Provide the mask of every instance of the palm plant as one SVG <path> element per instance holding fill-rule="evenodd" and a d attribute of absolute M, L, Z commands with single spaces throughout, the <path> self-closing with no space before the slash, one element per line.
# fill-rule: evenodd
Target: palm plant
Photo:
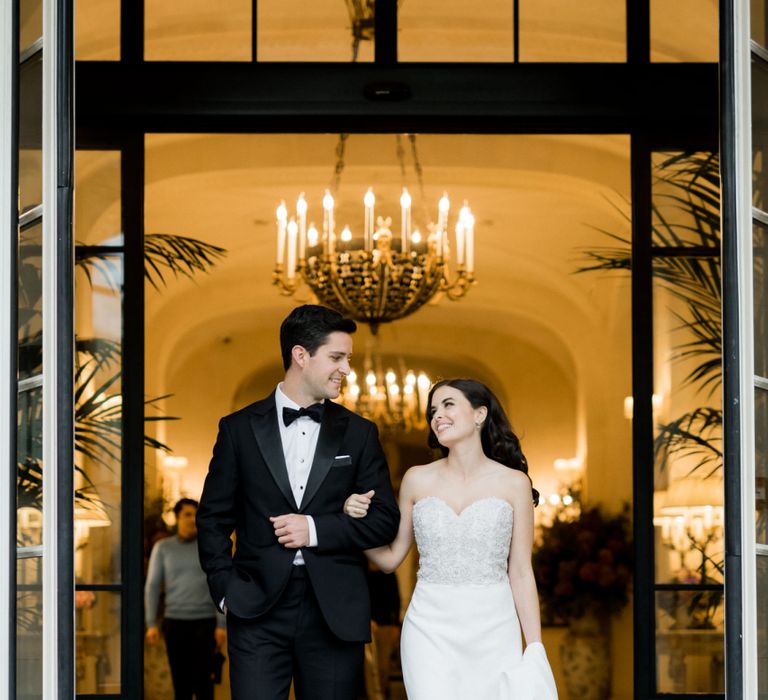
<path fill-rule="evenodd" d="M 720 388 L 722 347 L 721 322 L 720 224 L 719 159 L 717 153 L 685 152 L 670 155 L 657 166 L 654 181 L 660 191 L 654 194 L 652 205 L 652 242 L 654 246 L 691 250 L 687 255 L 653 255 L 653 276 L 660 286 L 682 303 L 683 311 L 674 313 L 679 325 L 676 330 L 684 331 L 687 341 L 673 345 L 672 361 L 694 361 L 683 380 L 683 385 L 692 387 L 709 400 Z M 723 466 L 722 439 L 722 408 L 718 406 L 702 406 L 658 426 L 654 445 L 657 462 L 662 470 L 674 459 L 685 457 L 693 459 L 692 473 L 706 468 L 705 478 L 719 473 Z M 599 229 L 619 245 L 584 251 L 585 263 L 576 272 L 631 271 L 631 241 L 608 231 Z M 624 209 L 616 207 L 629 220 Z"/>
<path fill-rule="evenodd" d="M 76 362 L 74 379 L 75 429 L 74 444 L 76 457 L 74 468 L 82 484 L 74 494 L 76 503 L 84 507 L 102 506 L 95 487 L 82 463 L 86 461 L 110 470 L 120 460 L 123 416 L 121 394 L 119 390 L 121 351 L 119 342 L 110 339 L 75 337 Z M 227 253 L 224 249 L 195 239 L 169 234 L 148 234 L 144 240 L 145 280 L 158 290 L 167 284 L 167 274 L 192 278 L 197 272 L 206 272 Z M 19 247 L 19 367 L 34 375 L 42 366 L 40 248 L 39 241 L 22 238 Z M 20 401 L 18 421 L 21 428 L 17 458 L 17 505 L 41 509 L 43 477 L 42 450 L 42 397 L 39 391 L 24 392 Z M 98 273 L 99 280 L 117 292 L 121 291 L 121 276 L 114 262 L 114 254 L 95 252 L 87 246 L 75 245 L 76 266 L 83 271 L 90 286 L 94 286 L 94 273 Z M 144 446 L 170 452 L 170 447 L 145 433 Z M 172 420 L 177 418 L 161 414 L 144 416 L 145 423 Z M 145 406 L 155 408 L 167 395 L 145 400 Z"/>

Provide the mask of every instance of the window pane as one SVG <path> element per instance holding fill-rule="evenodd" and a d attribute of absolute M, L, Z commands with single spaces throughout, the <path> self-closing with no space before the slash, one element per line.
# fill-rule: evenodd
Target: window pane
<path fill-rule="evenodd" d="M 651 61 L 656 62 L 717 62 L 719 57 L 718 38 L 719 25 L 718 18 L 718 0 L 651 0 Z"/>
<path fill-rule="evenodd" d="M 754 350 L 755 374 L 768 378 L 768 227 L 755 221 L 753 227 L 753 281 L 754 303 Z"/>
<path fill-rule="evenodd" d="M 760 544 L 768 545 L 768 390 L 756 388 L 755 393 L 755 482 L 756 502 L 755 506 L 756 512 L 756 541 Z"/>
<path fill-rule="evenodd" d="M 120 656 L 121 638 L 120 634 L 121 600 L 119 593 L 100 591 L 75 590 L 75 640 L 76 690 L 77 694 L 119 694 L 121 690 L 121 660 Z"/>
<path fill-rule="evenodd" d="M 656 592 L 657 678 L 657 691 L 663 693 L 717 693 L 724 691 L 724 654 L 723 591 L 668 591 Z"/>
<path fill-rule="evenodd" d="M 42 0 L 20 0 L 19 5 L 19 48 L 21 52 L 38 39 L 42 37 Z"/>
<path fill-rule="evenodd" d="M 42 370 L 42 221 L 20 231 L 19 239 L 18 262 L 18 375 L 20 380 L 40 374 Z"/>
<path fill-rule="evenodd" d="M 33 546 L 42 544 L 42 514 L 43 482 L 42 439 L 42 386 L 19 393 L 17 413 L 17 546 Z"/>
<path fill-rule="evenodd" d="M 398 56 L 400 61 L 425 62 L 429 61 L 460 62 L 511 62 L 514 58 L 513 3 L 507 0 L 488 0 L 480 5 L 473 5 L 453 0 L 447 2 L 436 0 L 409 0 L 398 7 Z"/>
<path fill-rule="evenodd" d="M 42 613 L 42 558 L 17 560 L 16 617 L 16 700 L 34 700 L 42 697 Z"/>
<path fill-rule="evenodd" d="M 750 5 L 751 39 L 763 46 L 768 46 L 768 21 L 767 4 L 765 0 L 751 0 Z"/>
<path fill-rule="evenodd" d="M 756 578 L 757 584 L 756 588 L 757 604 L 757 658 L 758 680 L 758 700 L 768 700 L 768 556 L 758 556 L 756 562 L 757 573 Z"/>
<path fill-rule="evenodd" d="M 75 238 L 78 245 L 121 246 L 123 242 L 121 215 L 121 155 L 119 151 L 101 151 L 77 150 L 75 154 Z"/>
<path fill-rule="evenodd" d="M 626 2 L 622 0 L 592 0 L 576 3 L 569 0 L 520 0 L 520 60 L 528 62 L 624 62 L 626 58 Z"/>
<path fill-rule="evenodd" d="M 753 205 L 763 210 L 768 210 L 768 148 L 768 64 L 758 59 L 753 59 L 751 88 L 752 92 L 752 121 Z"/>
<path fill-rule="evenodd" d="M 75 54 L 77 60 L 120 60 L 120 0 L 75 0 Z"/>
<path fill-rule="evenodd" d="M 145 41 L 144 52 L 145 60 L 190 61 L 250 61 L 252 52 L 251 43 L 251 0 L 223 0 L 213 3 L 208 0 L 188 0 L 182 3 L 170 3 L 163 0 L 145 0 Z M 290 4 L 291 17 L 301 17 L 294 4 Z"/>
<path fill-rule="evenodd" d="M 720 245 L 719 176 L 719 159 L 717 154 L 705 152 L 653 152 L 652 157 L 652 192 L 653 208 L 652 217 L 654 246 L 682 246 L 711 247 L 718 250 Z"/>
<path fill-rule="evenodd" d="M 42 53 L 40 52 L 23 63 L 20 69 L 19 86 L 20 100 L 19 123 L 19 205 L 21 213 L 42 202 Z"/>
<path fill-rule="evenodd" d="M 121 553 L 120 549 L 122 432 L 121 356 L 123 266 L 120 254 L 87 259 L 88 275 L 81 267 L 76 274 L 76 337 L 77 359 L 75 379 L 75 417 L 76 421 L 75 444 L 75 535 L 76 541 L 75 576 L 78 584 L 116 583 L 120 581 Z"/>
<path fill-rule="evenodd" d="M 361 62 L 372 61 L 374 56 L 373 25 L 373 0 L 347 0 L 346 6 L 339 0 L 300 0 L 289 4 L 281 0 L 260 0 L 257 4 L 258 9 L 257 26 L 257 60 L 262 61 L 300 61 Z"/>
<path fill-rule="evenodd" d="M 722 407 L 720 395 L 721 370 L 719 294 L 707 295 L 709 289 L 719 289 L 719 269 L 716 262 L 705 258 L 656 258 L 657 274 L 654 279 L 655 450 L 656 454 L 655 481 L 656 579 L 658 583 L 710 584 L 723 582 L 724 524 L 722 466 Z"/>

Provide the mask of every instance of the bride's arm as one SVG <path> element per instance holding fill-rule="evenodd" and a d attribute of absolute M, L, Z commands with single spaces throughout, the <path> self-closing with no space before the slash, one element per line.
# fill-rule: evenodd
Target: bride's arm
<path fill-rule="evenodd" d="M 388 545 L 372 549 L 365 550 L 366 557 L 384 571 L 389 573 L 395 570 L 403 561 L 411 548 L 413 541 L 412 508 L 413 508 L 412 479 L 406 471 L 401 484 L 399 496 L 400 522 L 398 531 L 394 541 Z M 352 517 L 365 517 L 367 510 L 366 500 L 371 501 L 367 493 L 361 497 L 354 495 L 349 498 L 345 504 L 344 511 Z"/>
<path fill-rule="evenodd" d="M 508 565 L 509 580 L 519 619 L 527 645 L 541 641 L 541 629 L 539 600 L 531 561 L 532 553 L 534 522 L 530 479 L 520 471 L 514 471 L 513 484 L 510 496 L 514 510 L 513 532 Z"/>

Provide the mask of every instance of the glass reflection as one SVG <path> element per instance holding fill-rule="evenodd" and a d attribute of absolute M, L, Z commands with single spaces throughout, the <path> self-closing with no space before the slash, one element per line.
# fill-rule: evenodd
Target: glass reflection
<path fill-rule="evenodd" d="M 719 5 L 718 0 L 650 0 L 651 18 L 651 61 L 656 62 L 717 62 L 719 58 Z"/>
<path fill-rule="evenodd" d="M 370 62 L 374 59 L 373 6 L 372 0 L 349 0 L 345 3 L 340 0 L 302 0 L 288 4 L 282 0 L 260 0 L 257 4 L 257 61 L 356 62 Z"/>
<path fill-rule="evenodd" d="M 762 60 L 753 58 L 751 77 L 752 105 L 752 174 L 753 206 L 765 211 L 768 207 L 766 196 L 768 192 L 768 163 L 765 159 L 768 155 L 768 65 Z"/>
<path fill-rule="evenodd" d="M 42 386 L 19 392 L 17 407 L 17 546 L 33 546 L 42 544 L 42 509 L 43 487 L 42 432 Z"/>
<path fill-rule="evenodd" d="M 251 28 L 251 9 L 253 4 L 251 0 L 219 0 L 213 3 L 208 0 L 188 0 L 176 3 L 163 0 L 144 0 L 144 58 L 148 61 L 250 61 L 252 53 Z M 301 16 L 294 4 L 285 3 L 287 12 L 291 13 L 292 18 Z"/>
<path fill-rule="evenodd" d="M 121 254 L 92 256 L 76 274 L 76 348 L 75 401 L 76 440 L 75 509 L 75 575 L 78 584 L 119 583 L 121 562 L 120 543 L 120 522 L 122 442 L 122 418 L 121 361 L 123 262 Z"/>
<path fill-rule="evenodd" d="M 587 2 L 575 3 L 568 0 L 520 0 L 520 60 L 526 62 L 626 62 L 626 3 L 622 0 L 591 0 Z"/>
<path fill-rule="evenodd" d="M 120 637 L 121 599 L 119 593 L 78 589 L 75 593 L 75 655 L 76 689 L 77 694 L 119 694 L 121 690 L 120 670 L 121 666 L 120 651 L 121 644 Z"/>
<path fill-rule="evenodd" d="M 758 544 L 768 545 L 768 390 L 756 387 L 754 396 L 755 406 L 755 490 L 756 540 Z"/>
<path fill-rule="evenodd" d="M 19 19 L 19 47 L 21 53 L 38 39 L 42 37 L 42 12 L 43 6 L 42 0 L 20 0 L 18 5 Z"/>
<path fill-rule="evenodd" d="M 120 60 L 120 0 L 75 0 L 75 50 L 76 60 Z"/>
<path fill-rule="evenodd" d="M 42 637 L 43 617 L 42 594 L 42 558 L 17 559 L 16 572 L 17 576 L 16 597 L 16 700 L 34 700 L 42 698 L 42 666 L 43 662 Z"/>
<path fill-rule="evenodd" d="M 717 693 L 724 691 L 724 659 L 723 590 L 707 591 L 691 591 L 665 590 L 656 592 L 657 691 L 663 693 Z"/>
<path fill-rule="evenodd" d="M 404 62 L 511 62 L 514 58 L 514 26 L 513 3 L 506 0 L 487 0 L 478 6 L 461 2 L 441 2 L 437 0 L 408 0 L 400 5 L 398 12 L 398 59 Z"/>
<path fill-rule="evenodd" d="M 101 246 L 121 246 L 123 242 L 121 208 L 121 151 L 106 151 L 76 150 L 75 155 L 75 171 L 76 177 L 74 219 L 75 237 L 78 245 Z"/>
<path fill-rule="evenodd" d="M 39 52 L 21 65 L 19 79 L 19 209 L 22 213 L 42 203 L 42 54 Z"/>
<path fill-rule="evenodd" d="M 18 281 L 18 376 L 20 380 L 40 374 L 42 369 L 42 222 L 21 230 L 19 237 L 17 277 Z"/>
<path fill-rule="evenodd" d="M 757 662 L 758 684 L 758 700 L 768 700 L 768 556 L 758 554 L 756 562 L 757 632 Z"/>
<path fill-rule="evenodd" d="M 754 314 L 753 318 L 755 374 L 768 379 L 768 227 L 757 222 L 753 222 L 753 294 Z"/>

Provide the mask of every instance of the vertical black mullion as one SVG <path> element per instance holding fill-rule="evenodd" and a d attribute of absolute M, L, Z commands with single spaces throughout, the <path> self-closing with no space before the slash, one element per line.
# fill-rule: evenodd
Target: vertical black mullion
<path fill-rule="evenodd" d="M 648 142 L 633 133 L 631 148 L 632 198 L 632 343 L 633 409 L 633 517 L 635 561 L 633 605 L 634 609 L 634 700 L 645 700 L 655 695 L 655 624 L 653 526 L 653 466 L 654 462 L 652 397 L 653 389 L 653 279 L 651 240 L 652 223 L 651 214 L 651 156 Z"/>
<path fill-rule="evenodd" d="M 143 609 L 143 495 L 144 477 L 143 432 L 144 342 L 144 283 L 143 250 L 144 226 L 144 134 L 140 132 L 127 135 L 122 148 L 121 168 L 124 245 L 123 333 L 122 342 L 123 445 L 122 462 L 122 572 L 123 594 L 121 604 L 122 662 L 122 696 L 126 698 L 143 698 L 143 615 L 137 613 Z"/>
<path fill-rule="evenodd" d="M 122 62 L 137 63 L 143 62 L 144 48 L 144 0 L 121 0 L 120 21 L 120 57 Z"/>
<path fill-rule="evenodd" d="M 650 0 L 626 0 L 626 25 L 627 63 L 634 64 L 643 64 L 650 61 Z"/>
<path fill-rule="evenodd" d="M 513 63 L 519 63 L 520 36 L 520 23 L 519 0 L 513 0 Z"/>
<path fill-rule="evenodd" d="M 736 182 L 738 156 L 736 140 L 737 126 L 737 110 L 745 107 L 735 104 L 736 74 L 734 0 L 720 0 L 720 96 L 721 237 L 723 360 L 723 412 L 725 519 L 725 641 L 726 654 L 725 683 L 726 697 L 733 700 L 742 700 L 743 696 L 743 664 L 742 627 L 743 595 L 742 564 L 741 443 L 740 398 L 741 348 L 739 343 L 740 323 L 749 321 L 741 318 L 739 303 L 738 231 L 737 222 L 738 200 Z"/>
<path fill-rule="evenodd" d="M 375 30 L 374 34 L 375 46 L 375 64 L 392 65 L 397 63 L 397 0 L 375 0 Z"/>
<path fill-rule="evenodd" d="M 58 306 L 56 322 L 57 344 L 56 356 L 57 447 L 56 463 L 58 491 L 56 495 L 59 529 L 56 535 L 58 542 L 58 653 L 58 690 L 62 698 L 71 698 L 75 695 L 74 586 L 74 249 L 73 220 L 74 96 L 73 92 L 74 48 L 73 3 L 69 0 L 57 0 L 56 52 L 57 78 L 55 100 L 57 141 L 56 166 L 56 222 L 57 250 L 56 271 Z"/>
<path fill-rule="evenodd" d="M 12 0 L 12 27 L 11 49 L 13 60 L 11 95 L 12 95 L 11 124 L 12 141 L 11 152 L 11 175 L 10 180 L 11 196 L 10 219 L 7 223 L 9 232 L 11 289 L 10 312 L 7 322 L 10 326 L 10 380 L 9 385 L 12 389 L 8 398 L 10 408 L 9 415 L 9 440 L 7 456 L 9 465 L 14 465 L 6 471 L 13 500 L 9 505 L 9 536 L 7 556 L 10 561 L 10 579 L 8 607 L 10 620 L 16 620 L 17 559 L 16 555 L 17 515 L 17 441 L 18 419 L 17 415 L 18 393 L 18 249 L 19 236 L 18 217 L 19 157 L 19 114 L 20 104 L 19 81 L 19 0 Z M 11 625 L 8 651 L 10 672 L 6 684 L 8 688 L 9 698 L 16 698 L 16 625 Z"/>
<path fill-rule="evenodd" d="M 252 34 L 251 41 L 251 58 L 252 62 L 258 62 L 258 57 L 257 51 L 258 49 L 258 17 L 257 13 L 258 7 L 258 0 L 251 0 L 252 17 L 251 22 L 251 30 Z"/>

